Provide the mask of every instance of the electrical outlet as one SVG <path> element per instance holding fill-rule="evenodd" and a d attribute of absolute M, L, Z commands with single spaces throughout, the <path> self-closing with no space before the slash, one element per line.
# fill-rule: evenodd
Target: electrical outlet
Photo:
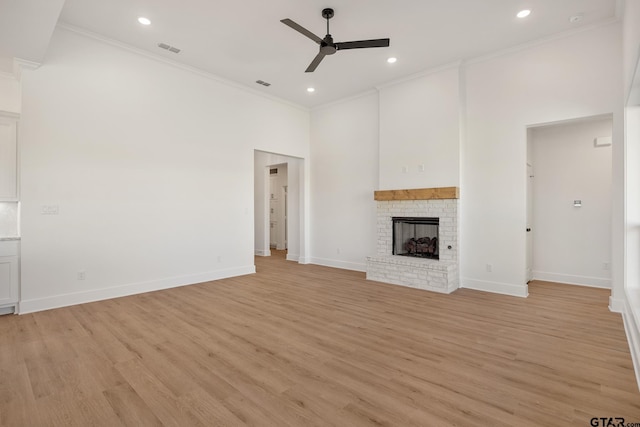
<path fill-rule="evenodd" d="M 492 264 L 486 264 L 486 271 L 488 272 L 492 272 L 492 268 L 493 268 Z"/>
<path fill-rule="evenodd" d="M 418 164 L 418 172 L 422 172 L 421 173 L 425 171 L 425 166 L 424 164 L 420 164 L 419 166 Z"/>
<path fill-rule="evenodd" d="M 77 274 L 77 280 L 85 280 L 86 278 L 86 272 L 84 271 L 79 271 Z"/>
<path fill-rule="evenodd" d="M 603 265 L 603 270 L 610 270 L 610 263 L 608 262 L 604 262 Z"/>
<path fill-rule="evenodd" d="M 217 256 L 217 261 L 218 263 L 222 262 L 222 256 Z"/>
<path fill-rule="evenodd" d="M 339 248 L 336 249 L 337 254 L 340 254 L 341 253 L 341 249 Z"/>

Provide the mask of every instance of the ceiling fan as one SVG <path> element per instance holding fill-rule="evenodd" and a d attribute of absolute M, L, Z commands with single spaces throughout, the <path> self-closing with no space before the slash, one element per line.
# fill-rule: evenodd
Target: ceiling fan
<path fill-rule="evenodd" d="M 335 43 L 329 31 L 329 21 L 334 15 L 334 10 L 330 8 L 326 8 L 322 10 L 322 15 L 327 21 L 327 35 L 322 39 L 300 25 L 288 18 L 279 21 L 302 34 L 317 43 L 320 47 L 319 52 L 305 71 L 306 72 L 312 72 L 315 70 L 326 55 L 331 55 L 340 50 L 380 47 L 388 47 L 390 42 L 389 38 L 369 40 L 343 42 Z"/>

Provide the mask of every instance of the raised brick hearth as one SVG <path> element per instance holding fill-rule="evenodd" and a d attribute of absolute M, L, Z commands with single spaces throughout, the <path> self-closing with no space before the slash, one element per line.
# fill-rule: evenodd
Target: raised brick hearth
<path fill-rule="evenodd" d="M 376 192 L 377 208 L 377 254 L 367 258 L 367 279 L 377 281 L 445 293 L 450 293 L 459 287 L 459 263 L 458 259 L 459 237 L 458 231 L 459 217 L 459 201 L 456 188 L 453 194 L 440 191 L 449 189 L 422 189 L 418 190 L 397 190 L 393 192 Z M 436 217 L 440 219 L 439 232 L 439 260 L 392 255 L 392 217 Z M 436 199 L 416 199 L 424 197 L 431 197 L 432 193 Z"/>

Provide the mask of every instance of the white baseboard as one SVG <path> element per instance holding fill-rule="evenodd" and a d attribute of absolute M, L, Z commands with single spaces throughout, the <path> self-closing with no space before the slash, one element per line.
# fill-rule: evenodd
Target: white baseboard
<path fill-rule="evenodd" d="M 22 300 L 19 305 L 19 314 L 23 314 L 103 300 L 133 295 L 148 292 L 183 286 L 215 280 L 255 273 L 255 265 L 247 266 L 198 274 L 185 276 L 174 277 L 152 281 L 135 283 L 107 288 L 93 290 L 82 292 L 71 293 L 47 297 L 28 300 Z"/>
<path fill-rule="evenodd" d="M 265 250 L 255 249 L 255 252 L 254 252 L 256 256 L 261 256 L 266 257 L 271 256 L 271 251 L 269 250 Z"/>
<path fill-rule="evenodd" d="M 288 253 L 286 257 L 286 260 L 289 261 L 299 262 L 300 260 L 300 259 L 299 255 L 295 254 L 290 254 Z"/>
<path fill-rule="evenodd" d="M 465 278 L 461 278 L 460 283 L 460 287 L 470 289 L 495 293 L 519 297 L 528 297 L 528 286 L 525 284 L 521 285 L 517 285 L 505 283 L 485 281 Z"/>
<path fill-rule="evenodd" d="M 631 355 L 637 382 L 640 391 L 640 331 L 634 317 L 631 306 L 625 300 L 624 305 L 624 309 L 622 313 L 623 321 Z"/>
<path fill-rule="evenodd" d="M 362 272 L 366 272 L 366 263 L 357 263 L 338 260 L 319 258 L 315 258 L 310 258 L 310 263 L 313 264 L 342 269 L 357 271 Z"/>
<path fill-rule="evenodd" d="M 12 314 L 16 313 L 17 308 L 16 307 L 15 305 L 11 305 L 13 306 L 8 306 L 0 307 L 0 315 Z"/>
<path fill-rule="evenodd" d="M 533 280 L 537 280 L 584 286 L 602 288 L 611 289 L 611 279 L 584 276 L 571 275 L 556 273 L 533 271 Z"/>
<path fill-rule="evenodd" d="M 609 298 L 609 309 L 611 312 L 620 313 L 624 313 L 625 301 L 622 299 L 613 298 L 611 295 Z"/>

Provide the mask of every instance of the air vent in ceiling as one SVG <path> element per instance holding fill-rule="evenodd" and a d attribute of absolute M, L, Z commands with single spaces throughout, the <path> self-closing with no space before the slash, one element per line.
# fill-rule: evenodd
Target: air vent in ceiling
<path fill-rule="evenodd" d="M 267 87 L 271 85 L 271 84 L 262 80 L 258 80 L 255 82 L 259 84 Z"/>
<path fill-rule="evenodd" d="M 177 54 L 182 50 L 178 48 L 167 44 L 165 43 L 158 43 L 158 47 L 163 48 L 161 49 L 167 50 Z"/>

